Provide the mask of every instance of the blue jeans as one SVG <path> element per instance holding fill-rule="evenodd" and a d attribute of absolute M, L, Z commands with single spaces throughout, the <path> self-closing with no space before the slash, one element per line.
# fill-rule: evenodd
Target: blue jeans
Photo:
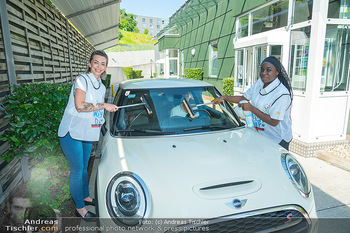
<path fill-rule="evenodd" d="M 71 138 L 68 132 L 65 137 L 60 137 L 59 139 L 61 146 L 62 150 L 68 161 L 70 166 L 70 179 L 69 183 L 70 191 L 72 197 L 76 205 L 76 209 L 80 209 L 86 206 L 83 199 L 89 197 L 88 176 L 87 168 L 89 159 L 91 154 L 92 146 L 92 142 L 86 141 L 82 141 L 76 140 Z"/>

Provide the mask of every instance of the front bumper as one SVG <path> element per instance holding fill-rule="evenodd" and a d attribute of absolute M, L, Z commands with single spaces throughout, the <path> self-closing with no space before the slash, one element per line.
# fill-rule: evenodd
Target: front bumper
<path fill-rule="evenodd" d="M 246 233 L 253 232 L 292 232 L 290 233 L 299 232 L 317 232 L 315 229 L 316 221 L 311 220 L 309 216 L 303 208 L 295 205 L 290 205 L 288 206 L 284 206 L 254 211 L 240 214 L 205 220 L 206 225 L 200 224 L 194 224 L 178 226 L 172 230 L 165 231 L 168 233 L 175 233 L 188 232 L 189 228 L 193 232 L 211 232 L 219 233 L 242 232 Z"/>
<path fill-rule="evenodd" d="M 117 230 L 116 227 L 119 228 L 125 232 L 132 232 L 139 231 L 144 232 L 171 233 L 194 232 L 228 233 L 235 232 L 249 233 L 258 232 L 288 232 L 292 233 L 297 232 L 317 232 L 317 219 L 311 219 L 309 215 L 302 207 L 295 205 L 286 205 L 288 206 L 283 206 L 264 209 L 233 215 L 220 217 L 211 219 L 144 219 L 141 226 L 133 227 L 122 227 L 115 225 L 111 219 L 100 219 L 100 223 L 104 226 L 104 231 Z M 108 228 L 108 225 L 113 227 Z"/>

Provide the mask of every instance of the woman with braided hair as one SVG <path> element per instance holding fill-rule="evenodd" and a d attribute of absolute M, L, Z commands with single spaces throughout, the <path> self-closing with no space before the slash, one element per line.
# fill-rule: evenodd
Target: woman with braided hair
<path fill-rule="evenodd" d="M 219 104 L 224 100 L 229 102 L 238 103 L 243 100 L 251 101 L 250 102 L 241 104 L 243 110 L 252 112 L 254 126 L 256 130 L 288 150 L 290 141 L 292 140 L 292 134 L 290 114 L 293 96 L 293 94 L 288 76 L 282 64 L 276 57 L 270 56 L 265 59 L 261 64 L 260 74 L 260 78 L 245 92 L 243 96 L 222 96 L 217 98 L 212 101 L 215 104 Z"/>

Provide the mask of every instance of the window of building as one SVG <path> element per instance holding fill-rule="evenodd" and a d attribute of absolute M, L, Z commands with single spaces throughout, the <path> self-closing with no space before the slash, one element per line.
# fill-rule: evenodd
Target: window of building
<path fill-rule="evenodd" d="M 153 29 L 153 25 L 151 23 L 150 28 L 151 29 Z"/>
<path fill-rule="evenodd" d="M 289 0 L 282 0 L 282 1 L 269 5 L 253 12 L 252 15 L 252 34 L 255 34 L 282 27 L 287 26 L 288 18 L 288 8 Z"/>
<path fill-rule="evenodd" d="M 270 45 L 270 56 L 275 56 L 277 58 L 281 61 L 282 59 L 282 45 Z"/>
<path fill-rule="evenodd" d="M 178 74 L 178 61 L 179 51 L 175 49 L 170 49 L 168 50 L 169 62 L 169 75 L 172 76 L 177 76 Z"/>
<path fill-rule="evenodd" d="M 254 64 L 254 69 L 256 69 L 255 73 L 255 77 L 251 80 L 251 86 L 260 76 L 260 65 L 263 60 L 267 57 L 267 45 L 260 45 L 262 46 L 257 46 L 253 49 L 255 49 Z"/>
<path fill-rule="evenodd" d="M 297 0 L 299 1 L 295 1 L 295 6 L 293 22 L 294 24 L 299 23 L 305 21 L 311 20 L 312 18 L 312 12 L 313 0 Z"/>
<path fill-rule="evenodd" d="M 350 54 L 349 56 L 350 48 L 349 40 L 350 36 L 350 25 L 327 25 L 323 60 L 321 82 L 321 91 L 329 92 L 334 91 L 348 91 L 349 81 L 349 68 Z"/>
<path fill-rule="evenodd" d="M 160 25 L 157 25 L 157 29 L 160 29 Z"/>
<path fill-rule="evenodd" d="M 248 36 L 249 17 L 249 15 L 246 15 L 239 18 L 238 38 L 240 38 Z"/>
<path fill-rule="evenodd" d="M 153 24 L 153 19 L 150 19 L 150 24 Z"/>
<path fill-rule="evenodd" d="M 178 58 L 178 50 L 172 49 L 170 50 L 169 51 L 169 57 L 172 58 Z"/>
<path fill-rule="evenodd" d="M 163 26 L 165 23 L 165 21 L 163 19 L 162 22 Z"/>
<path fill-rule="evenodd" d="M 237 65 L 236 78 L 234 84 L 235 87 L 239 87 L 241 88 L 243 87 L 243 83 L 244 59 L 244 50 L 242 49 L 239 50 L 238 49 L 236 54 L 237 58 Z"/>
<path fill-rule="evenodd" d="M 145 18 L 142 18 L 142 22 L 145 23 Z"/>
<path fill-rule="evenodd" d="M 164 63 L 157 63 L 156 66 L 156 71 L 158 75 L 156 76 L 159 77 L 164 77 Z"/>
<path fill-rule="evenodd" d="M 218 42 L 216 41 L 212 41 L 214 42 L 210 42 L 209 49 L 209 76 L 214 77 L 212 76 L 216 77 L 218 73 L 218 69 L 217 65 L 218 59 Z"/>
<path fill-rule="evenodd" d="M 170 76 L 175 76 L 179 75 L 177 73 L 178 68 L 177 65 L 177 60 L 169 60 L 169 72 Z"/>
<path fill-rule="evenodd" d="M 159 25 L 160 24 L 160 20 L 157 20 L 157 24 Z"/>
<path fill-rule="evenodd" d="M 291 31 L 291 42 L 290 49 L 291 47 L 290 60 L 290 74 L 292 85 L 293 90 L 305 91 L 306 87 L 307 73 L 308 64 L 309 46 L 311 29 L 311 25 L 303 28 L 297 29 Z"/>
<path fill-rule="evenodd" d="M 333 18 L 346 19 L 350 19 L 350 0 L 329 0 L 328 14 L 328 18 Z"/>

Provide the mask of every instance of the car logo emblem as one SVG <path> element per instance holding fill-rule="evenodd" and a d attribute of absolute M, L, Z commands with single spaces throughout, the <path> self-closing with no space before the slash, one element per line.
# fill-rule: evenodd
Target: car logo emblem
<path fill-rule="evenodd" d="M 244 207 L 247 201 L 247 199 L 242 200 L 238 199 L 234 199 L 232 202 L 226 203 L 227 206 L 233 209 L 240 209 Z"/>
<path fill-rule="evenodd" d="M 286 217 L 288 220 L 285 222 L 283 223 L 287 224 L 291 222 L 292 221 L 292 217 L 293 217 L 292 213 L 288 214 Z"/>

